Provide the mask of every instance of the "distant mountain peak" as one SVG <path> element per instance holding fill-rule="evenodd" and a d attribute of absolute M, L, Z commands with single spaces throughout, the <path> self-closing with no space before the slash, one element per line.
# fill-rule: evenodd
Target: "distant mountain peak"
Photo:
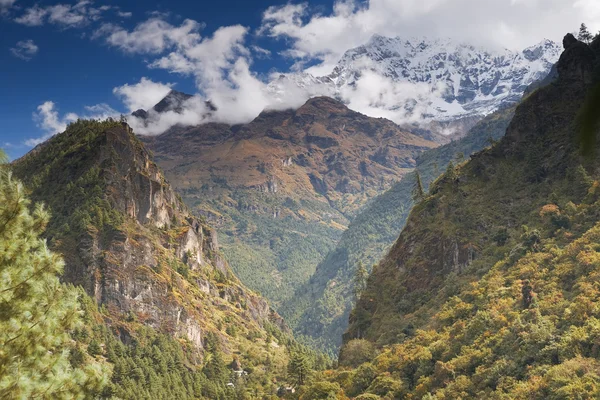
<path fill-rule="evenodd" d="M 153 110 L 160 113 L 172 110 L 176 112 L 182 112 L 182 107 L 185 102 L 193 97 L 193 95 L 188 94 L 174 90 L 171 90 L 162 100 L 153 107 Z"/>
<path fill-rule="evenodd" d="M 417 93 L 398 98 L 394 96 L 387 100 L 385 95 L 370 107 L 391 111 L 406 110 L 406 117 L 424 121 L 452 121 L 475 116 L 482 117 L 496 110 L 518 102 L 529 85 L 546 77 L 560 56 L 562 48 L 558 43 L 546 39 L 521 51 L 487 48 L 446 38 L 404 37 L 387 37 L 375 33 L 366 44 L 346 51 L 330 75 L 317 77 L 304 72 L 281 75 L 269 85 L 269 90 L 276 95 L 284 93 L 290 83 L 294 83 L 308 95 L 324 94 L 348 101 L 352 98 L 350 94 L 362 83 L 363 89 L 368 90 L 363 79 L 370 73 L 384 80 L 384 86 L 389 86 L 392 93 L 393 85 L 411 84 L 420 89 Z M 409 93 L 407 88 L 403 91 L 400 86 L 396 93 Z"/>

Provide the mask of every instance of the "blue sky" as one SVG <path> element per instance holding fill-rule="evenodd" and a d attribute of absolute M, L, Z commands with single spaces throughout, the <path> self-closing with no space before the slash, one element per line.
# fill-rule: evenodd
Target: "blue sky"
<path fill-rule="evenodd" d="M 192 93 L 196 92 L 193 77 L 179 75 L 175 76 L 167 70 L 150 69 L 145 66 L 145 55 L 127 54 L 90 37 L 103 22 L 116 21 L 130 28 L 148 19 L 153 11 L 169 14 L 164 18 L 175 24 L 188 17 L 206 24 L 201 32 L 212 33 L 221 26 L 239 24 L 255 28 L 260 25 L 263 11 L 269 6 L 286 3 L 278 0 L 260 1 L 230 0 L 214 1 L 180 1 L 154 2 L 140 1 L 102 2 L 103 5 L 119 5 L 121 12 L 132 12 L 131 17 L 119 17 L 113 10 L 103 13 L 102 21 L 93 21 L 83 26 L 70 27 L 47 23 L 40 26 L 27 26 L 10 20 L 23 14 L 24 10 L 37 4 L 41 6 L 70 3 L 18 1 L 8 15 L 0 16 L 0 80 L 2 89 L 0 95 L 0 146 L 13 158 L 20 156 L 31 148 L 22 143 L 27 139 L 39 136 L 41 131 L 32 117 L 38 106 L 48 100 L 54 101 L 59 113 L 73 112 L 85 115 L 84 106 L 105 103 L 118 111 L 127 112 L 120 100 L 113 95 L 112 88 L 128 83 L 134 84 L 144 77 L 163 82 L 176 82 L 176 89 Z M 249 42 L 266 43 L 275 53 L 269 58 L 256 58 L 253 63 L 253 70 L 261 75 L 273 69 L 286 70 L 293 61 L 276 55 L 277 49 L 282 47 L 282 43 L 277 40 L 251 38 Z M 17 57 L 10 51 L 18 42 L 32 40 L 39 49 L 25 60 Z M 332 3 L 324 0 L 319 6 L 324 10 Z"/>
<path fill-rule="evenodd" d="M 326 0 L 300 2 L 276 0 L 162 1 L 134 1 L 48 0 L 36 2 L 21 0 L 0 0 L 0 146 L 13 158 L 21 156 L 36 143 L 64 128 L 67 122 L 76 117 L 100 117 L 115 113 L 128 113 L 137 106 L 149 107 L 168 87 L 213 98 L 221 96 L 222 104 L 231 111 L 232 123 L 249 119 L 268 103 L 256 97 L 271 73 L 305 69 L 317 75 L 327 73 L 345 50 L 364 43 L 371 35 L 449 36 L 483 45 L 521 49 L 546 37 L 557 40 L 584 20 L 600 21 L 600 6 L 596 0 Z M 600 25 L 590 24 L 593 30 L 600 29 Z"/>

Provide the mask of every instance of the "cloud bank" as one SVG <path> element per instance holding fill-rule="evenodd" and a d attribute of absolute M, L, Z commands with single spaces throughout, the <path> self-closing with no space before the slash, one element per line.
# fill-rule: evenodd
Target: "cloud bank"
<path fill-rule="evenodd" d="M 264 13 L 260 33 L 274 38 L 286 40 L 292 44 L 285 53 L 300 62 L 317 59 L 322 63 L 309 70 L 318 75 L 329 73 L 344 51 L 365 43 L 373 35 L 412 37 L 417 36 L 450 37 L 479 45 L 499 47 L 520 50 L 544 38 L 559 40 L 564 34 L 577 28 L 582 21 L 589 21 L 594 32 L 600 29 L 600 2 L 593 0 L 378 0 L 371 0 L 366 3 L 353 0 L 337 0 L 330 15 L 312 14 L 308 3 L 269 7 Z"/>

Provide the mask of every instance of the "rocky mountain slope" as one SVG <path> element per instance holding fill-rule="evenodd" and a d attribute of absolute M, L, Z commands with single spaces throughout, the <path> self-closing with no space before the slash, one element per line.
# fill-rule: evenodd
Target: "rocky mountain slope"
<path fill-rule="evenodd" d="M 76 285 L 81 285 L 100 307 L 103 319 L 122 340 L 129 342 L 141 325 L 190 345 L 201 361 L 209 339 L 230 359 L 235 356 L 244 362 L 260 366 L 263 355 L 285 365 L 287 355 L 283 341 L 272 346 L 273 332 L 282 339 L 289 331 L 281 317 L 271 309 L 267 301 L 241 284 L 221 255 L 215 231 L 201 219 L 192 216 L 180 198 L 169 185 L 145 148 L 126 124 L 110 120 L 105 122 L 78 121 L 70 125 L 65 132 L 54 137 L 12 164 L 14 174 L 26 184 L 34 201 L 45 203 L 53 215 L 46 233 L 51 247 L 62 254 L 66 262 L 63 280 Z"/>
<path fill-rule="evenodd" d="M 282 75 L 269 84 L 271 93 L 276 96 L 282 96 L 291 83 L 310 94 L 321 93 L 351 102 L 351 92 L 358 90 L 372 103 L 367 105 L 373 109 L 395 111 L 401 120 L 446 122 L 464 120 L 468 117 L 481 117 L 519 101 L 525 90 L 530 84 L 543 78 L 548 74 L 561 53 L 561 46 L 557 43 L 547 40 L 519 52 L 503 49 L 488 49 L 447 39 L 385 37 L 376 34 L 369 42 L 345 53 L 331 74 L 323 77 L 315 77 L 306 73 Z M 377 90 L 379 83 L 386 92 L 376 100 L 368 98 L 370 91 Z"/>
<path fill-rule="evenodd" d="M 224 251 L 234 270 L 244 283 L 257 290 L 279 305 L 293 294 L 293 289 L 308 279 L 317 264 L 339 238 L 354 213 L 369 200 L 389 187 L 398 179 L 414 168 L 416 157 L 425 150 L 436 147 L 435 143 L 403 130 L 389 120 L 371 118 L 352 111 L 339 102 L 325 97 L 316 97 L 297 110 L 264 112 L 249 124 L 234 126 L 214 123 L 188 127 L 175 127 L 160 136 L 141 138 L 155 154 L 157 163 L 194 213 L 203 216 L 221 231 Z"/>
<path fill-rule="evenodd" d="M 375 198 L 363 209 L 353 219 L 335 246 L 319 264 L 309 282 L 297 289 L 295 295 L 290 302 L 283 305 L 282 312 L 299 320 L 297 333 L 303 335 L 316 347 L 330 351 L 337 351 L 342 341 L 342 335 L 348 324 L 348 317 L 354 302 L 354 278 L 357 267 L 361 263 L 370 271 L 372 265 L 381 260 L 398 237 L 414 204 L 413 195 L 416 180 L 415 172 L 406 175 L 388 190 Z M 425 190 L 446 168 L 449 163 L 461 163 L 472 154 L 483 149 L 503 136 L 514 113 L 514 107 L 490 114 L 480 122 L 463 138 L 425 152 L 418 157 L 416 168 Z"/>
<path fill-rule="evenodd" d="M 600 40 L 596 39 L 590 47 L 568 34 L 557 68 L 559 79 L 533 92 L 517 109 L 504 138 L 490 149 L 477 153 L 465 164 L 449 170 L 432 184 L 426 197 L 413 209 L 399 238 L 387 256 L 376 266 L 356 307 L 352 312 L 339 363 L 355 368 L 328 375 L 332 389 L 353 396 L 368 392 L 375 396 L 402 398 L 526 398 L 530 399 L 595 398 L 600 395 L 598 341 L 600 293 L 598 289 L 599 175 L 600 159 L 581 157 L 577 117 L 591 88 L 600 81 Z M 373 346 L 391 345 L 378 352 Z"/>

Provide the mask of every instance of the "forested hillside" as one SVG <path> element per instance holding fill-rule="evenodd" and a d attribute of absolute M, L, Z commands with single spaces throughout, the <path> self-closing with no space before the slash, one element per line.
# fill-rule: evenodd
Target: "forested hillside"
<path fill-rule="evenodd" d="M 591 89 L 600 82 L 600 39 L 588 46 L 568 34 L 564 41 L 565 50 L 557 66 L 559 78 L 554 82 L 533 92 L 518 108 L 504 138 L 490 149 L 478 153 L 463 165 L 449 167 L 412 211 L 404 229 L 391 251 L 375 268 L 350 318 L 350 323 L 340 355 L 340 369 L 323 375 L 327 381 L 306 389 L 308 393 L 320 385 L 327 392 L 367 399 L 388 398 L 471 398 L 584 399 L 600 397 L 598 342 L 600 301 L 598 252 L 600 203 L 598 157 L 583 157 L 580 148 L 578 115 Z"/>
<path fill-rule="evenodd" d="M 281 308 L 289 324 L 296 327 L 296 333 L 302 335 L 304 340 L 325 351 L 336 353 L 342 341 L 341 336 L 346 329 L 350 310 L 354 303 L 355 276 L 360 264 L 370 272 L 373 265 L 383 257 L 398 237 L 414 204 L 416 177 L 418 175 L 424 190 L 428 188 L 429 184 L 443 172 L 450 163 L 457 164 L 463 162 L 472 154 L 492 144 L 503 136 L 514 113 L 514 107 L 492 113 L 473 127 L 465 137 L 445 145 L 423 152 L 417 159 L 416 173 L 407 174 L 383 194 L 377 197 L 354 218 L 335 247 L 320 263 L 310 281 L 298 288 L 295 296 Z"/>

